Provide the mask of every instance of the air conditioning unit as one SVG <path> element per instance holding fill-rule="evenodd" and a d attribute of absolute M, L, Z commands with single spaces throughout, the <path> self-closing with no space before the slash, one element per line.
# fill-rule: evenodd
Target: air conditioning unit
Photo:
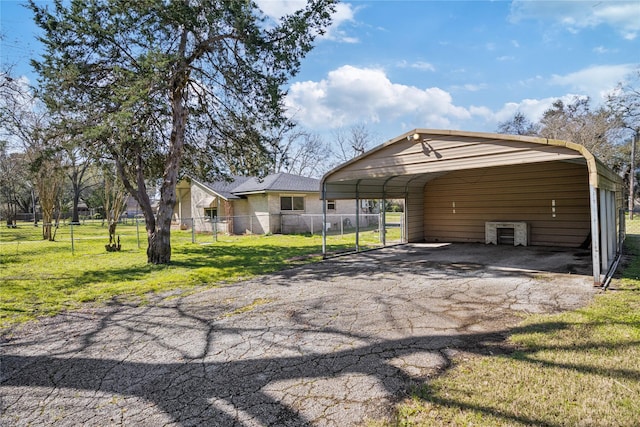
<path fill-rule="evenodd" d="M 507 244 L 515 246 L 528 246 L 528 225 L 526 222 L 494 221 L 485 222 L 485 244 Z"/>

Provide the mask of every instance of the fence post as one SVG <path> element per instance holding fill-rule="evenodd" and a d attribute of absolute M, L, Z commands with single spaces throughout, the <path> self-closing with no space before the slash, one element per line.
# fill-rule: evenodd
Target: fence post
<path fill-rule="evenodd" d="M 139 218 L 136 217 L 135 220 L 136 224 L 136 228 L 137 246 L 139 250 L 141 247 L 140 243 L 139 226 Z"/>
<path fill-rule="evenodd" d="M 72 253 L 73 255 L 75 254 L 74 241 L 73 226 L 73 222 L 71 222 L 70 225 L 71 244 L 72 249 Z"/>
<path fill-rule="evenodd" d="M 619 212 L 619 220 L 618 247 L 617 249 L 619 253 L 623 251 L 623 246 L 626 236 L 626 214 L 624 210 L 625 209 L 620 209 Z"/>
<path fill-rule="evenodd" d="M 214 242 L 217 242 L 217 217 L 214 217 L 213 220 L 212 228 L 213 232 Z"/>
<path fill-rule="evenodd" d="M 313 237 L 314 233 L 314 222 L 313 220 L 314 216 L 312 213 L 310 222 L 311 230 L 311 234 Z"/>
<path fill-rule="evenodd" d="M 192 243 L 195 243 L 195 222 L 194 218 L 191 218 L 191 237 Z"/>

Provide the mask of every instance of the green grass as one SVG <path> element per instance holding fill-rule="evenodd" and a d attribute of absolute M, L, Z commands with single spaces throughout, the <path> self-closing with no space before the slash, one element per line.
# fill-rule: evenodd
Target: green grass
<path fill-rule="evenodd" d="M 73 227 L 73 246 L 70 226 L 63 226 L 58 230 L 55 242 L 42 241 L 40 228 L 25 224 L 16 229 L 1 228 L 0 234 L 0 328 L 78 307 L 84 303 L 103 303 L 113 298 L 136 299 L 143 302 L 148 294 L 179 289 L 184 292 L 203 286 L 212 286 L 279 270 L 303 262 L 309 262 L 320 259 L 322 241 L 320 236 L 281 235 L 265 236 L 219 236 L 217 243 L 211 235 L 196 235 L 196 243 L 191 243 L 191 231 L 172 231 L 172 263 L 167 266 L 148 265 L 146 261 L 146 236 L 142 227 L 138 231 L 134 225 L 119 225 L 118 230 L 123 248 L 121 252 L 106 252 L 104 246 L 108 241 L 106 229 L 98 222 Z M 355 239 L 352 235 L 329 236 L 327 248 L 331 251 L 343 251 L 353 248 Z M 380 239 L 377 233 L 363 232 L 360 237 L 362 246 L 376 245 Z M 137 230 L 140 234 L 142 248 L 138 249 Z"/>
<path fill-rule="evenodd" d="M 397 212 L 386 212 L 385 215 L 385 219 L 387 223 L 400 223 L 402 219 L 403 213 Z"/>
<path fill-rule="evenodd" d="M 467 352 L 454 360 L 452 367 L 433 380 L 416 387 L 411 397 L 398 405 L 393 421 L 372 422 L 371 425 L 423 426 L 638 426 L 640 418 L 640 236 L 630 236 L 627 240 L 627 251 L 632 254 L 632 261 L 624 269 L 622 275 L 606 293 L 597 295 L 591 305 L 581 309 L 556 315 L 538 315 L 529 317 L 513 331 L 503 348 L 491 355 L 489 351 Z"/>

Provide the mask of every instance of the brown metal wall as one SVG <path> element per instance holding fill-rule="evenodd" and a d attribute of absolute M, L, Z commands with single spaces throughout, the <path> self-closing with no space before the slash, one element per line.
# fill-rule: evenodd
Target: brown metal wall
<path fill-rule="evenodd" d="M 589 235 L 590 229 L 589 187 L 587 166 L 568 162 L 546 162 L 540 163 L 456 171 L 430 181 L 425 187 L 424 206 L 424 239 L 429 242 L 485 242 L 485 221 L 526 221 L 529 225 L 529 244 L 576 247 L 581 245 Z M 555 200 L 555 218 L 553 214 L 552 200 Z"/>
<path fill-rule="evenodd" d="M 407 238 L 407 242 L 420 242 L 424 240 L 424 219 L 423 221 L 424 213 L 424 191 L 422 187 L 411 187 L 406 199 L 406 218 Z"/>

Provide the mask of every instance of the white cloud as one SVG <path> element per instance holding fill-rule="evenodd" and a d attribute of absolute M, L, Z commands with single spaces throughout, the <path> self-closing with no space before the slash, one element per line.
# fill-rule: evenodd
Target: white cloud
<path fill-rule="evenodd" d="M 552 97 L 540 99 L 525 99 L 518 102 L 509 102 L 504 104 L 499 110 L 492 112 L 487 118 L 488 120 L 496 123 L 503 122 L 512 118 L 516 112 L 521 112 L 531 121 L 536 122 L 540 120 L 545 111 L 551 108 L 552 104 L 559 99 L 560 99 L 567 104 L 572 103 L 576 95 L 568 94 L 561 97 Z"/>
<path fill-rule="evenodd" d="M 338 3 L 332 18 L 332 22 L 323 36 L 323 38 L 346 43 L 358 43 L 359 40 L 355 37 L 349 36 L 342 28 L 345 23 L 354 22 L 356 10 L 350 3 Z M 284 16 L 292 13 L 300 9 L 304 8 L 306 4 L 306 0 L 256 0 L 257 4 L 264 13 L 275 21 L 279 20 Z"/>
<path fill-rule="evenodd" d="M 514 115 L 518 112 L 522 113 L 528 119 L 533 122 L 538 122 L 542 117 L 545 111 L 551 108 L 555 101 L 561 100 L 566 104 L 572 103 L 578 95 L 574 94 L 566 94 L 559 97 L 551 97 L 540 99 L 524 99 L 518 102 L 508 102 L 495 111 L 485 106 L 473 106 L 469 107 L 469 111 L 473 116 L 480 117 L 484 120 L 485 131 L 491 132 L 496 130 L 499 123 L 512 119 Z"/>
<path fill-rule="evenodd" d="M 419 127 L 453 129 L 471 129 L 491 132 L 496 130 L 499 123 L 511 119 L 516 112 L 520 111 L 530 120 L 536 123 L 558 98 L 569 104 L 577 97 L 589 95 L 597 105 L 604 100 L 602 96 L 613 90 L 620 81 L 635 68 L 630 65 L 608 66 L 594 66 L 564 75 L 554 75 L 550 77 L 537 76 L 521 84 L 528 86 L 560 86 L 559 95 L 537 99 L 531 98 L 506 102 L 501 106 L 473 105 L 457 105 L 450 91 L 437 87 L 425 88 L 393 82 L 382 68 L 362 68 L 346 65 L 330 71 L 322 80 L 296 82 L 290 88 L 286 101 L 289 113 L 297 122 L 305 127 L 322 132 L 361 123 L 375 126 L 390 138 L 408 129 Z M 453 93 L 471 92 L 485 90 L 489 87 L 486 83 L 476 84 L 468 83 L 450 88 Z"/>
<path fill-rule="evenodd" d="M 304 8 L 306 4 L 306 0 L 256 0 L 256 3 L 265 14 L 275 20 L 278 20 L 284 16 L 294 12 L 299 9 Z"/>
<path fill-rule="evenodd" d="M 535 19 L 543 21 L 553 21 L 572 33 L 576 33 L 583 29 L 606 25 L 611 27 L 618 31 L 623 38 L 630 40 L 635 39 L 640 31 L 640 2 L 635 1 L 543 1 L 517 0 L 512 3 L 509 19 L 513 22 L 529 19 Z"/>
<path fill-rule="evenodd" d="M 480 83 L 482 84 L 465 84 L 460 86 L 460 85 L 453 86 L 451 89 L 454 90 L 461 90 L 471 92 L 475 92 L 486 89 L 489 86 L 485 83 Z"/>
<path fill-rule="evenodd" d="M 409 63 L 408 61 L 404 60 L 397 64 L 397 67 L 402 68 L 412 68 L 425 71 L 434 71 L 436 70 L 434 66 L 430 63 L 422 61 L 418 61 L 413 63 Z"/>
<path fill-rule="evenodd" d="M 290 88 L 286 103 L 289 111 L 295 120 L 307 127 L 317 129 L 337 128 L 359 123 L 397 123 L 402 121 L 414 124 L 415 127 L 450 127 L 452 123 L 471 118 L 471 114 L 467 109 L 454 105 L 451 95 L 442 89 L 434 87 L 425 89 L 391 82 L 383 70 L 371 68 L 362 68 L 346 65 L 328 73 L 325 79 L 317 82 L 311 81 L 294 83 Z"/>
<path fill-rule="evenodd" d="M 594 66 L 564 75 L 553 75 L 550 80 L 550 84 L 555 85 L 566 86 L 571 90 L 577 91 L 592 98 L 597 103 L 603 100 L 616 86 L 621 81 L 636 68 L 636 65 L 630 64 L 623 64 L 621 65 L 606 65 Z"/>

